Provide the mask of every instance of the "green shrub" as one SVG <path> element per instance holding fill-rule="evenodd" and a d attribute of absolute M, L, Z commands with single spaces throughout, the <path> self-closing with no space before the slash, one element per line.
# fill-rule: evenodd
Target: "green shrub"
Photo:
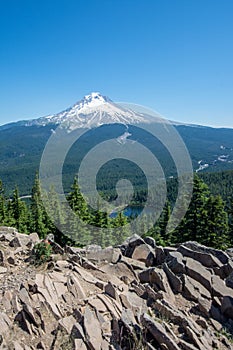
<path fill-rule="evenodd" d="M 48 261 L 52 253 L 52 248 L 49 242 L 45 241 L 43 241 L 35 245 L 34 250 L 34 256 L 35 262 L 36 264 L 40 264 L 45 262 Z"/>

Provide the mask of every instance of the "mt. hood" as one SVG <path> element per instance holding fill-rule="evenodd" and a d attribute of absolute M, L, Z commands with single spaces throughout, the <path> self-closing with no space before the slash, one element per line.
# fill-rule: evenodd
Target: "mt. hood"
<path fill-rule="evenodd" d="M 45 126 L 50 124 L 54 125 L 54 124 L 71 131 L 78 128 L 91 128 L 106 124 L 120 123 L 121 124 L 133 124 L 146 123 L 150 122 L 150 118 L 141 113 L 137 113 L 130 109 L 122 107 L 120 104 L 116 104 L 107 97 L 103 96 L 97 92 L 92 92 L 91 94 L 87 95 L 80 101 L 75 104 L 70 108 L 57 114 L 47 116 L 36 119 L 25 121 L 25 126 L 33 126 L 31 125 Z"/>

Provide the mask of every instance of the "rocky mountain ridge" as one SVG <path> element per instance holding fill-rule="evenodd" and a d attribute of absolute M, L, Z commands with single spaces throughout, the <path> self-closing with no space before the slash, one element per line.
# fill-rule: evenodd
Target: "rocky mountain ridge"
<path fill-rule="evenodd" d="M 18 350 L 53 349 L 101 350 L 114 349 L 122 350 L 140 349 L 183 350 L 233 349 L 232 337 L 233 321 L 233 249 L 226 252 L 205 247 L 193 242 L 188 242 L 176 247 L 159 247 L 151 237 L 143 239 L 135 234 L 122 245 L 116 248 L 109 247 L 104 249 L 94 245 L 83 248 L 63 247 L 51 242 L 53 253 L 49 261 L 40 265 L 35 265 L 33 258 L 33 246 L 40 241 L 36 232 L 29 235 L 20 234 L 14 228 L 0 227 L 0 236 L 0 349 Z"/>

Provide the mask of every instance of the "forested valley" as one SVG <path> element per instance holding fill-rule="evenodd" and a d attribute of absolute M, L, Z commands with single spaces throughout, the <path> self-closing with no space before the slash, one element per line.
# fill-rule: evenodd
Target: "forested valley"
<path fill-rule="evenodd" d="M 79 246 L 83 246 L 91 242 L 105 246 L 118 244 L 125 238 L 131 234 L 127 224 L 135 218 L 131 216 L 126 216 L 120 211 L 113 217 L 99 210 L 91 210 L 82 195 L 76 177 L 66 199 L 72 209 L 81 220 L 74 220 L 62 207 L 62 203 L 53 188 L 46 195 L 46 199 L 42 200 L 42 191 L 38 175 L 36 175 L 30 198 L 26 201 L 20 198 L 19 192 L 16 186 L 11 198 L 7 198 L 4 193 L 4 185 L 0 181 L 0 225 L 13 226 L 23 233 L 37 232 L 42 239 L 49 233 L 53 233 L 57 242 L 63 245 L 69 243 Z M 195 174 L 192 199 L 186 215 L 175 229 L 170 231 L 166 228 L 173 208 L 177 191 L 177 179 L 171 179 L 168 183 L 168 199 L 159 218 L 155 224 L 151 223 L 150 215 L 145 215 L 138 225 L 133 233 L 143 234 L 154 238 L 157 244 L 166 245 L 172 245 L 190 240 L 197 241 L 205 245 L 217 248 L 225 249 L 233 245 L 233 216 L 232 172 L 205 174 L 200 177 Z M 146 199 L 146 191 L 140 190 L 134 194 L 132 205 L 141 207 Z M 98 235 L 92 232 L 92 227 L 109 228 Z M 118 235 L 114 234 L 114 228 L 119 228 Z M 45 211 L 44 200 L 48 203 Z"/>

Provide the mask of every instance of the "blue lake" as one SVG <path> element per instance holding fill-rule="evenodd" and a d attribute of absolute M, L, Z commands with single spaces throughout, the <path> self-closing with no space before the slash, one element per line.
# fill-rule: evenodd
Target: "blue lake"
<path fill-rule="evenodd" d="M 128 206 L 123 210 L 123 214 L 128 217 L 133 216 L 131 217 L 135 217 L 139 215 L 140 215 L 144 208 L 143 206 Z M 150 215 L 148 214 L 154 213 L 154 208 L 147 208 L 144 213 Z M 117 211 L 113 212 L 110 215 L 111 218 L 115 218 L 117 215 Z"/>

